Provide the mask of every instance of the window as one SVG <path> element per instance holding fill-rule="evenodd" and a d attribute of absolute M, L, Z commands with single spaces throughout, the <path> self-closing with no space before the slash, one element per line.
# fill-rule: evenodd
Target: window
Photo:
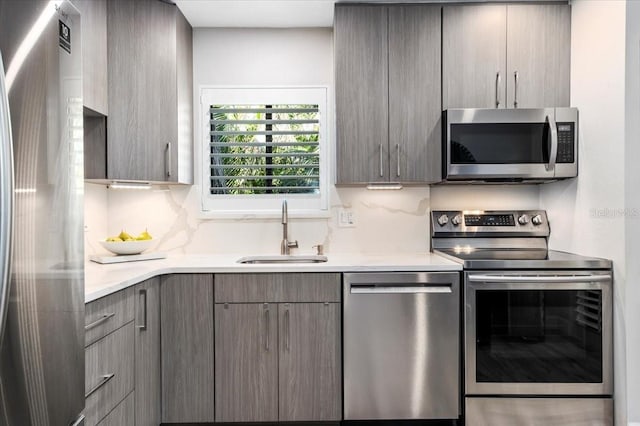
<path fill-rule="evenodd" d="M 328 150 L 326 98 L 326 88 L 203 88 L 202 93 L 203 123 L 203 210 L 212 213 L 236 215 L 243 214 L 271 214 L 279 212 L 282 200 L 287 199 L 292 214 L 317 215 L 327 211 L 327 174 Z"/>

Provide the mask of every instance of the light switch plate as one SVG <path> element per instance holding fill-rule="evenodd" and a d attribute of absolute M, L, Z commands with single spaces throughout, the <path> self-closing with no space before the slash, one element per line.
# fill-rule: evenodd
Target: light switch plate
<path fill-rule="evenodd" d="M 351 209 L 346 209 L 342 208 L 338 210 L 338 226 L 343 228 L 350 227 L 356 227 L 355 212 Z"/>

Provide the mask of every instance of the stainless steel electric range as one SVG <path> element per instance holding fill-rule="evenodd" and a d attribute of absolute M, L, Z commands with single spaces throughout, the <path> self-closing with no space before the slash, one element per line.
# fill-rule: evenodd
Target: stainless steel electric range
<path fill-rule="evenodd" d="M 550 226 L 545 211 L 433 211 L 431 217 L 431 240 L 432 250 L 463 265 L 463 292 L 465 423 L 472 426 L 525 424 L 538 425 L 613 425 L 612 316 L 612 282 L 611 261 L 547 249 Z"/>

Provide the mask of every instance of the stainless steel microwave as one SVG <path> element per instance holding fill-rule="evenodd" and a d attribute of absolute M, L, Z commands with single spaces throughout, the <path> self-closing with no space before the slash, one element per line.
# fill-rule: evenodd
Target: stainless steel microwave
<path fill-rule="evenodd" d="M 449 182 L 537 182 L 575 177 L 578 173 L 578 110 L 574 108 L 542 108 L 540 109 L 449 109 L 444 112 L 443 151 L 443 180 Z"/>

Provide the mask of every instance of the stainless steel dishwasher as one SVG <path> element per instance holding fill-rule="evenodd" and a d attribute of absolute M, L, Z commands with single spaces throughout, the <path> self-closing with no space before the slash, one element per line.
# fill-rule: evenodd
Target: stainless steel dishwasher
<path fill-rule="evenodd" d="M 459 273 L 440 273 L 412 272 L 408 273 L 344 273 L 344 415 L 346 420 L 457 419 L 460 413 L 460 313 Z"/>

